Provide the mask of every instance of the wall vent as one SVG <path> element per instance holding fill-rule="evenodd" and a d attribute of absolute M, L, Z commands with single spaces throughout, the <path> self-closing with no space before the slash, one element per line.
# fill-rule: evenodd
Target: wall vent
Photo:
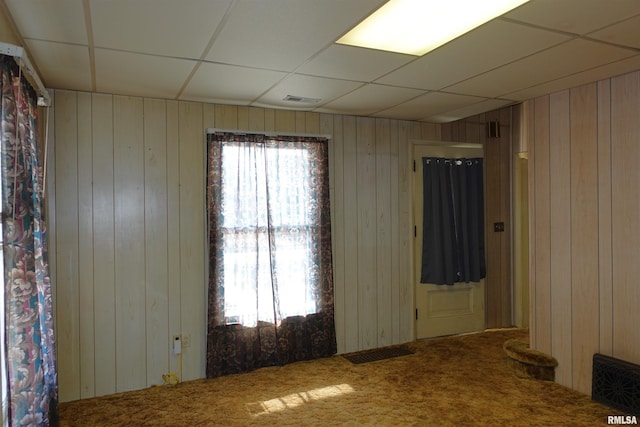
<path fill-rule="evenodd" d="M 640 414 L 640 366 L 635 364 L 597 353 L 593 357 L 592 398 L 595 401 L 619 410 L 629 414 Z"/>

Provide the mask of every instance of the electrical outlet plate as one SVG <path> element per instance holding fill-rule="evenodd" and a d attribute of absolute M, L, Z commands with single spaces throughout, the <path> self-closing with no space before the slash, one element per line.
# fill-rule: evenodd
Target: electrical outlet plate
<path fill-rule="evenodd" d="M 182 353 L 182 341 L 180 336 L 178 335 L 177 335 L 173 337 L 172 344 L 173 352 L 177 357 L 177 355 Z"/>

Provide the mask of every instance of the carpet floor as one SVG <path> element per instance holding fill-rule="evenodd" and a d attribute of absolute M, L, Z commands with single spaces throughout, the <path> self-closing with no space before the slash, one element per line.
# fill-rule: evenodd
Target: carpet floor
<path fill-rule="evenodd" d="M 506 329 L 459 336 L 418 341 L 407 345 L 415 354 L 362 364 L 353 364 L 341 356 L 271 368 L 265 368 L 246 374 L 232 375 L 215 379 L 189 381 L 173 386 L 161 386 L 60 404 L 60 426 L 323 426 L 334 425 L 357 426 L 365 425 L 386 426 L 548 426 L 554 425 L 589 426 L 607 425 L 607 415 L 621 415 L 615 410 L 594 402 L 588 397 L 552 382 L 518 378 L 507 368 L 502 344 L 510 338 L 527 338 L 527 330 Z"/>

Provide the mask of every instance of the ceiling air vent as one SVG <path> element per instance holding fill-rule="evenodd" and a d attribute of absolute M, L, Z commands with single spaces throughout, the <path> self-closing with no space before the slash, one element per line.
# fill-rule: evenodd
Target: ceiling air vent
<path fill-rule="evenodd" d="M 300 97 L 302 96 L 287 95 L 283 100 L 288 101 L 301 103 L 312 104 L 318 103 L 321 100 L 317 98 Z"/>

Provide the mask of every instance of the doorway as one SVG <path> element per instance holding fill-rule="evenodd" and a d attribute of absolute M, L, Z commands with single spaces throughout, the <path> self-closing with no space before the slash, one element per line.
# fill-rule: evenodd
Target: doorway
<path fill-rule="evenodd" d="M 485 330 L 485 286 L 484 279 L 474 283 L 456 283 L 452 285 L 440 285 L 425 283 L 420 283 L 422 250 L 423 187 L 422 157 L 441 157 L 450 158 L 473 157 L 483 157 L 483 149 L 481 144 L 437 142 L 414 142 L 412 146 L 412 158 L 414 162 L 412 201 L 412 208 L 415 228 L 413 250 L 413 277 L 415 292 L 415 323 L 416 339 L 426 338 Z"/>

